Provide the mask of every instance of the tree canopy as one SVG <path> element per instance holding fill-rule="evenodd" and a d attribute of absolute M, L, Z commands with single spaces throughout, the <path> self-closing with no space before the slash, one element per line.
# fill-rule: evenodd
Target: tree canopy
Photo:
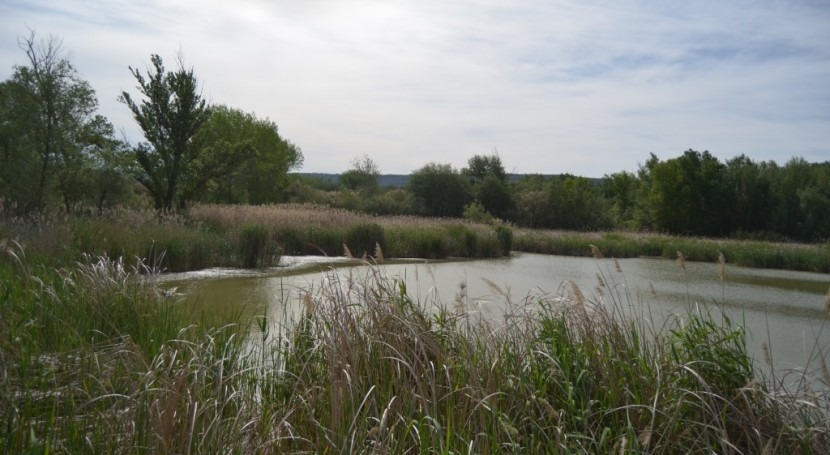
<path fill-rule="evenodd" d="M 103 117 L 97 114 L 98 102 L 94 91 L 64 55 L 61 41 L 53 35 L 39 42 L 32 31 L 18 43 L 27 56 L 28 64 L 15 67 L 12 76 L 0 85 L 0 186 L 6 204 L 13 204 L 19 213 L 44 210 L 50 206 L 60 205 L 69 210 L 81 201 L 102 200 L 102 194 L 112 193 L 110 186 L 123 184 L 121 177 L 114 169 L 110 179 L 100 179 L 107 156 L 112 156 L 120 150 L 120 142 L 114 139 L 112 125 Z"/>
<path fill-rule="evenodd" d="M 194 146 L 201 150 L 198 159 L 194 161 L 190 178 L 183 183 L 182 192 L 187 200 L 207 200 L 213 202 L 262 204 L 280 202 L 283 190 L 289 185 L 288 171 L 299 167 L 304 160 L 300 148 L 280 136 L 277 125 L 269 119 L 259 119 L 256 115 L 223 105 L 212 106 L 209 118 L 193 140 Z"/>
<path fill-rule="evenodd" d="M 430 163 L 410 174 L 408 182 L 408 188 L 414 194 L 423 213 L 430 216 L 445 217 L 460 217 L 463 213 L 464 206 L 471 201 L 469 185 L 465 178 L 449 164 Z"/>
<path fill-rule="evenodd" d="M 136 159 L 144 172 L 137 179 L 152 194 L 156 210 L 172 210 L 175 202 L 181 208 L 188 201 L 180 196 L 180 183 L 185 182 L 197 186 L 206 177 L 197 173 L 201 171 L 213 173 L 214 169 L 206 161 L 198 162 L 203 156 L 201 148 L 193 146 L 192 140 L 209 118 L 210 110 L 206 100 L 202 98 L 193 69 L 185 69 L 181 57 L 178 63 L 178 70 L 167 72 L 160 55 L 151 55 L 152 67 L 145 78 L 139 70 L 129 67 L 138 84 L 138 89 L 143 98 L 137 103 L 127 91 L 122 92 L 118 100 L 127 105 L 144 134 L 147 141 L 138 145 L 135 149 Z"/>

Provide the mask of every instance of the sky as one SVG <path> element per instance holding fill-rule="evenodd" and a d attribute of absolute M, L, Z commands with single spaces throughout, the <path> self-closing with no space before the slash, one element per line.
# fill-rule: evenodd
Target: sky
<path fill-rule="evenodd" d="M 384 174 L 407 174 L 433 161 L 463 168 L 471 156 L 498 153 L 509 173 L 571 174 L 594 177 L 621 171 L 635 171 L 652 153 L 665 161 L 690 149 L 710 152 L 722 161 L 743 154 L 757 161 L 771 160 L 783 165 L 793 156 L 816 162 L 830 161 L 830 1 L 826 0 L 261 0 L 88 0 L 0 0 L 0 80 L 9 79 L 16 65 L 26 65 L 26 56 L 17 43 L 34 29 L 38 38 L 59 37 L 69 60 L 96 91 L 102 113 L 132 144 L 144 140 L 127 107 L 116 100 L 122 90 L 139 95 L 129 67 L 147 71 L 151 54 L 160 54 L 168 68 L 175 68 L 178 54 L 199 78 L 203 95 L 212 103 L 227 105 L 275 121 L 282 136 L 300 147 L 305 157 L 301 172 L 342 172 L 363 155 L 370 157 Z"/>

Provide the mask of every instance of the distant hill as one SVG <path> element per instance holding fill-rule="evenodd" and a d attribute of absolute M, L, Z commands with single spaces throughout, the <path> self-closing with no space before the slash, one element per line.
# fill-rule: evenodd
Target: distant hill
<path fill-rule="evenodd" d="M 379 176 L 378 182 L 381 187 L 389 187 L 398 188 L 405 187 L 408 181 L 409 175 L 399 174 L 383 174 Z M 337 184 L 339 180 L 339 174 L 325 173 L 297 173 L 298 176 L 313 178 Z M 510 181 L 515 181 L 527 176 L 529 174 L 509 174 L 508 177 Z M 556 176 L 552 174 L 543 174 L 543 177 L 547 179 Z M 594 183 L 599 183 L 603 179 L 591 178 Z"/>

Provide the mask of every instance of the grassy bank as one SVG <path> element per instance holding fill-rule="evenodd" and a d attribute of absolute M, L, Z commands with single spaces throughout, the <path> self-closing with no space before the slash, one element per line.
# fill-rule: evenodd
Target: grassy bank
<path fill-rule="evenodd" d="M 85 254 L 125 258 L 128 262 L 138 258 L 168 271 L 185 271 L 217 266 L 256 267 L 277 265 L 281 254 L 338 256 L 349 254 L 355 257 L 417 258 L 436 259 L 451 257 L 483 258 L 504 256 L 512 251 L 578 256 L 589 256 L 593 244 L 608 256 L 620 258 L 646 256 L 673 258 L 681 250 L 689 261 L 715 262 L 721 252 L 730 264 L 746 266 L 830 273 L 830 244 L 816 245 L 670 236 L 658 234 L 615 232 L 573 232 L 518 229 L 504 225 L 477 224 L 455 219 L 436 219 L 413 217 L 378 217 L 325 207 L 289 204 L 265 206 L 197 205 L 184 214 L 159 216 L 151 211 L 117 210 L 95 215 L 16 219 L 0 216 L 0 239 L 16 239 L 27 247 L 28 254 L 56 267 L 79 260 Z"/>
<path fill-rule="evenodd" d="M 827 392 L 811 390 L 812 378 L 805 379 L 800 387 L 784 389 L 775 378 L 757 378 L 746 352 L 743 330 L 717 314 L 695 307 L 657 330 L 644 321 L 623 319 L 616 310 L 592 303 L 573 287 L 566 295 L 530 297 L 523 302 L 508 302 L 508 315 L 497 321 L 480 321 L 461 298 L 451 308 L 410 299 L 403 284 L 386 278 L 372 267 L 344 278 L 335 274 L 305 297 L 303 318 L 273 326 L 264 318 L 256 320 L 265 331 L 245 340 L 246 327 L 202 320 L 156 288 L 153 274 L 104 259 L 90 259 L 60 270 L 31 266 L 17 247 L 5 247 L 0 255 L 0 295 L 4 296 L 0 322 L 0 453 L 493 453 L 826 453 L 830 448 L 830 403 Z M 629 304 L 614 294 L 608 296 L 616 305 Z"/>
<path fill-rule="evenodd" d="M 21 219 L 0 216 L 0 239 L 15 239 L 26 246 L 27 253 L 41 262 L 57 266 L 80 260 L 84 254 L 114 258 L 123 257 L 128 262 L 140 258 L 145 262 L 167 271 L 186 271 L 218 266 L 239 267 L 276 266 L 281 254 L 343 256 L 347 251 L 356 257 L 383 255 L 388 258 L 413 257 L 432 259 L 452 257 L 485 258 L 510 254 L 513 233 L 508 227 L 466 223 L 460 220 L 442 220 L 413 217 L 372 217 L 343 210 L 301 205 L 252 206 L 205 205 L 194 207 L 184 214 L 159 215 L 152 211 L 118 210 L 86 216 L 49 216 Z"/>
<path fill-rule="evenodd" d="M 741 266 L 830 273 L 830 243 L 819 245 L 742 240 L 716 239 L 672 236 L 660 234 L 615 232 L 611 233 L 599 232 L 578 232 L 514 229 L 513 249 L 517 251 L 572 256 L 588 256 L 592 254 L 591 245 L 595 245 L 608 257 L 624 258 L 646 256 L 675 259 L 678 251 L 682 251 L 688 261 L 716 262 L 721 252 L 729 263 Z"/>

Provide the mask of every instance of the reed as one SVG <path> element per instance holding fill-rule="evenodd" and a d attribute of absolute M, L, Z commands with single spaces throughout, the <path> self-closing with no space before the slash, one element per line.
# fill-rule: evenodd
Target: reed
<path fill-rule="evenodd" d="M 675 259 L 677 251 L 683 251 L 686 260 L 701 262 L 716 262 L 721 254 L 729 258 L 730 263 L 736 265 L 761 268 L 771 268 L 826 273 L 830 273 L 830 245 L 773 242 L 685 237 L 650 233 L 610 232 L 582 232 L 514 229 L 513 249 L 517 251 L 574 256 L 587 256 L 591 254 L 591 245 L 595 245 L 609 257 L 625 258 L 642 256 Z"/>
<path fill-rule="evenodd" d="M 656 329 L 643 319 L 627 319 L 620 308 L 589 300 L 576 286 L 566 285 L 556 294 L 537 294 L 515 302 L 493 284 L 494 293 L 504 296 L 505 315 L 486 320 L 459 299 L 450 310 L 437 300 L 413 301 L 402 282 L 383 276 L 380 267 L 362 267 L 331 274 L 301 297 L 304 310 L 296 320 L 258 318 L 260 332 L 245 338 L 245 324 L 200 320 L 157 288 L 152 271 L 133 270 L 116 261 L 95 257 L 60 272 L 32 265 L 16 245 L 7 243 L 0 264 L 0 291 L 7 296 L 0 314 L 0 450 L 4 453 L 60 452 L 65 453 L 452 453 L 826 453 L 830 447 L 830 410 L 827 390 L 778 388 L 756 375 L 746 349 L 743 329 L 713 309 L 698 307 Z M 609 287 L 608 300 L 622 306 L 630 303 Z M 162 323 L 167 329 L 142 336 Z M 55 324 L 77 312 L 63 327 Z M 119 297 L 136 299 L 135 308 Z"/>

